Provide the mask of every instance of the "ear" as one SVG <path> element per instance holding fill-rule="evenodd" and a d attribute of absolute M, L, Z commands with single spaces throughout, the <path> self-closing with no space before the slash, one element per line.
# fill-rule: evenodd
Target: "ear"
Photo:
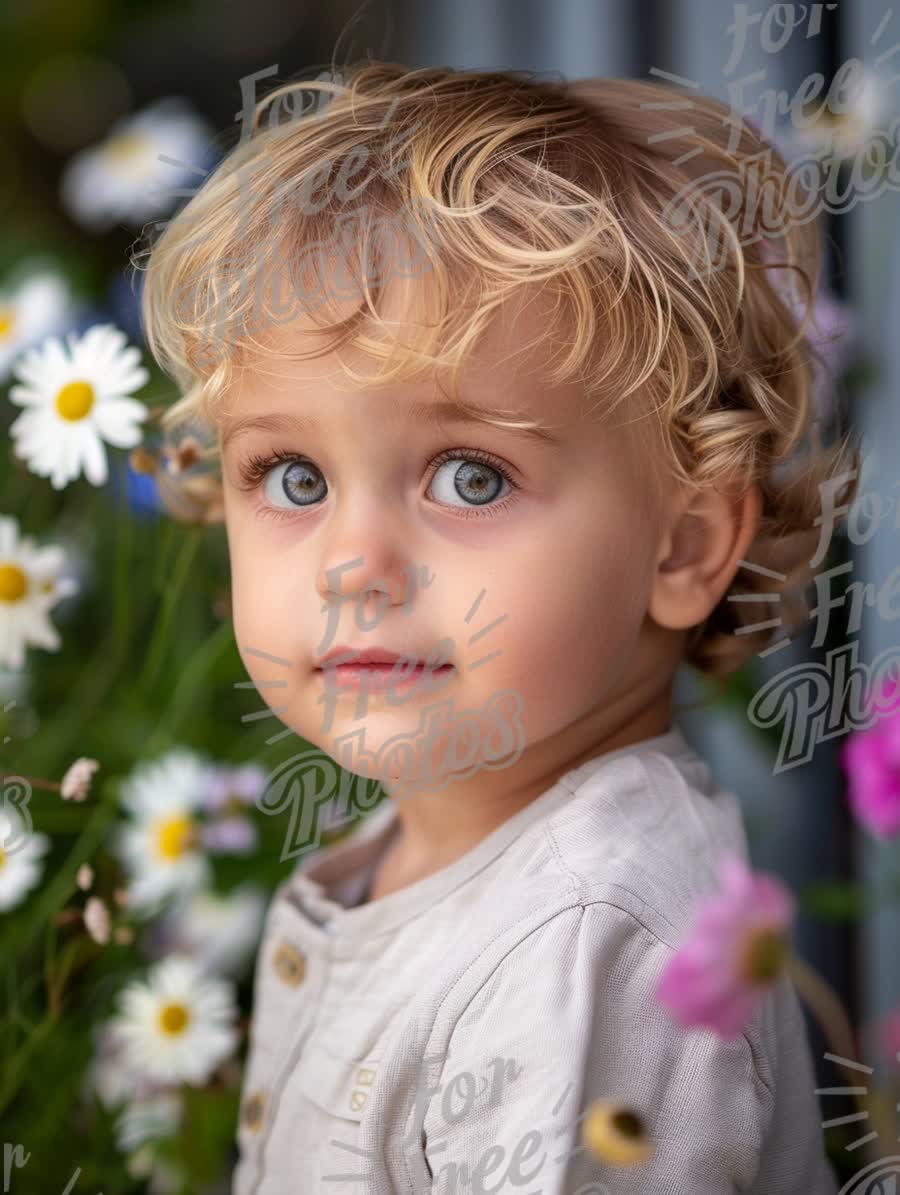
<path fill-rule="evenodd" d="M 756 536 L 762 512 L 762 498 L 758 486 L 754 485 L 741 492 L 712 489 L 694 490 L 683 496 L 662 540 L 648 613 L 661 626 L 673 629 L 686 629 L 702 623 L 715 608 L 729 587 L 741 561 Z"/>

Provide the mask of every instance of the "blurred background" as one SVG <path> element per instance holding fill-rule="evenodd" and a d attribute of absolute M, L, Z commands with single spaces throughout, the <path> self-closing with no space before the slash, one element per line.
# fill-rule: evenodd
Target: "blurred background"
<path fill-rule="evenodd" d="M 201 1081 L 181 1082 L 177 1062 L 137 1085 L 111 1043 L 108 1026 L 127 983 L 147 983 L 175 949 L 197 959 L 197 970 L 170 977 L 192 999 L 209 984 L 224 984 L 245 1029 L 264 904 L 294 862 L 278 860 L 287 817 L 261 817 L 254 804 L 268 774 L 299 745 L 271 741 L 273 725 L 245 676 L 232 639 L 226 539 L 192 444 L 166 445 L 152 420 L 176 395 L 143 346 L 130 252 L 145 225 L 169 217 L 238 138 L 246 94 L 367 57 L 424 65 L 508 69 L 569 78 L 591 75 L 668 79 L 718 96 L 771 134 L 789 159 L 826 147 L 848 199 L 821 214 L 827 246 L 814 337 L 825 360 L 815 396 L 825 427 L 860 432 L 865 458 L 856 531 L 835 533 L 821 567 L 835 605 L 777 651 L 755 658 L 720 693 L 686 670 L 678 679 L 678 723 L 745 807 L 755 866 L 783 877 L 798 898 L 797 950 L 837 992 L 858 1034 L 858 1061 L 890 1092 L 900 1048 L 900 814 L 900 747 L 867 743 L 868 790 L 854 790 L 842 757 L 850 722 L 812 739 L 808 754 L 783 766 L 784 716 L 764 726 L 750 713 L 763 686 L 791 674 L 783 715 L 830 675 L 829 654 L 855 643 L 863 665 L 899 646 L 891 599 L 900 553 L 898 506 L 900 427 L 900 213 L 894 176 L 866 148 L 899 119 L 900 19 L 884 0 L 801 5 L 726 4 L 705 0 L 374 0 L 367 5 L 195 0 L 4 0 L 0 7 L 0 436 L 8 443 L 0 467 L 0 755 L 6 801 L 33 832 L 27 849 L 0 851 L 1 1141 L 22 1146 L 8 1190 L 61 1191 L 78 1170 L 76 1191 L 225 1192 L 232 1165 L 244 1038 L 225 1057 L 209 1058 Z M 14 456 L 13 442 L 29 442 L 16 383 L 40 394 L 60 362 L 23 355 L 64 332 L 78 337 L 85 370 L 113 371 L 150 413 L 142 438 L 134 410 L 122 409 L 106 476 L 68 476 L 60 459 Z M 860 59 L 867 82 L 853 102 L 811 121 L 803 104 L 827 91 L 849 60 Z M 858 1124 L 827 1123 L 828 1148 L 843 1178 L 859 1168 Z M 840 1083 L 816 1023 L 809 1024 L 822 1086 Z M 839 598 L 852 580 L 871 587 L 858 619 Z M 840 1121 L 854 1110 L 846 1099 L 822 1094 L 823 1122 Z"/>

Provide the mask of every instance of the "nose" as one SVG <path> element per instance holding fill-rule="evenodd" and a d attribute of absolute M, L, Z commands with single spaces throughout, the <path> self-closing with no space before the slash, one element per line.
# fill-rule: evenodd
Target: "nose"
<path fill-rule="evenodd" d="M 415 566 L 402 544 L 404 534 L 396 516 L 383 505 L 373 503 L 364 509 L 358 504 L 352 507 L 349 503 L 343 509 L 335 510 L 323 532 L 323 549 L 316 583 L 317 591 L 325 603 L 339 599 L 344 601 L 371 602 L 383 607 L 406 603 Z"/>
<path fill-rule="evenodd" d="M 325 603 L 338 600 L 356 602 L 362 605 L 370 601 L 382 606 L 402 605 L 406 599 L 412 567 L 404 567 L 401 572 L 396 566 L 380 567 L 374 554 L 363 554 L 320 568 L 317 590 Z"/>

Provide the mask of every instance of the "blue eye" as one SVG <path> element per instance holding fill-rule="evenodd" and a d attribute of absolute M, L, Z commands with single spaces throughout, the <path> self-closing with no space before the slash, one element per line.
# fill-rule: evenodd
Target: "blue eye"
<path fill-rule="evenodd" d="M 309 461 L 293 459 L 277 465 L 265 475 L 264 493 L 267 500 L 273 506 L 287 509 L 312 505 L 322 500 L 327 492 L 327 487 L 319 469 Z"/>
<path fill-rule="evenodd" d="M 495 514 L 505 509 L 520 486 L 499 462 L 485 456 L 477 449 L 444 450 L 432 463 L 434 468 L 428 491 L 435 489 L 434 499 L 440 505 L 463 511 L 466 516 Z M 259 513 L 285 516 L 304 508 L 310 508 L 322 502 L 328 493 L 328 486 L 320 469 L 308 459 L 279 449 L 267 456 L 252 456 L 238 467 L 241 488 L 251 492 L 261 486 L 266 502 Z"/>
<path fill-rule="evenodd" d="M 456 505 L 454 498 L 462 499 L 462 506 L 483 506 L 494 502 L 501 494 L 504 484 L 512 488 L 507 477 L 496 467 L 478 459 L 456 456 L 444 460 L 436 470 L 431 484 L 437 500 L 447 505 Z"/>

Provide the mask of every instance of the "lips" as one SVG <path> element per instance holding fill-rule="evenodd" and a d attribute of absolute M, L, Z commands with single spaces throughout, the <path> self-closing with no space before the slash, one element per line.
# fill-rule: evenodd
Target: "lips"
<path fill-rule="evenodd" d="M 338 657 L 342 657 L 342 664 L 337 667 L 392 666 L 399 660 L 410 657 L 402 654 L 378 647 L 359 649 L 344 645 L 337 645 L 318 661 L 317 668 L 322 669 L 332 660 Z M 425 667 L 426 660 L 422 658 L 415 658 L 415 665 Z"/>
<path fill-rule="evenodd" d="M 428 692 L 434 692 L 435 678 L 456 671 L 451 663 L 437 664 L 431 660 L 401 654 L 385 648 L 377 647 L 358 649 L 339 644 L 323 656 L 315 669 L 326 681 L 331 677 L 340 688 L 357 690 L 364 686 L 370 691 L 383 691 L 388 687 L 402 692 L 426 683 Z"/>

